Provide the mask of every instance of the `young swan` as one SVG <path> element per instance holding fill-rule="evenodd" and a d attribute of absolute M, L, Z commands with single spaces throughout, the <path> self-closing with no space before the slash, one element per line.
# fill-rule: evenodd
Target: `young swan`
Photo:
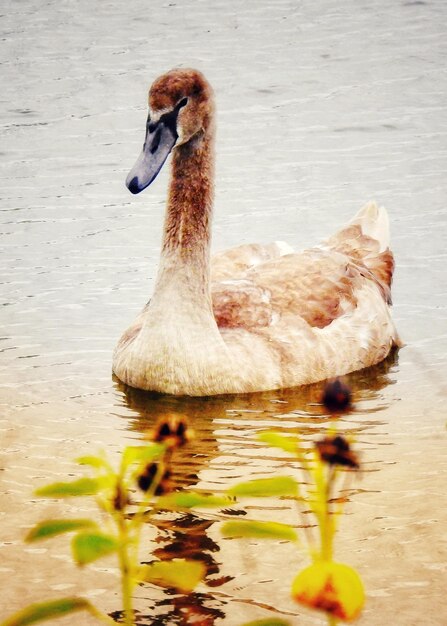
<path fill-rule="evenodd" d="M 390 314 L 390 287 L 394 263 L 388 244 L 388 218 L 385 210 L 370 203 L 344 228 L 319 247 L 296 253 L 282 243 L 242 245 L 209 259 L 214 166 L 214 107 L 211 87 L 200 72 L 190 69 L 175 69 L 158 78 L 149 91 L 149 113 L 143 150 L 125 182 L 132 193 L 139 193 L 154 180 L 168 156 L 172 152 L 171 175 L 166 211 L 160 264 L 153 296 L 134 323 L 122 336 L 114 352 L 113 369 L 118 378 L 130 386 L 169 394 L 200 396 L 261 391 L 302 385 L 367 367 L 384 359 L 398 339 Z"/>

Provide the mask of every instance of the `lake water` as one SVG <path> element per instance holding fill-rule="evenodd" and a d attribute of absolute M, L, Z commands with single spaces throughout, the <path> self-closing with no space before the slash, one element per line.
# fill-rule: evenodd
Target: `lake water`
<path fill-rule="evenodd" d="M 200 68 L 215 88 L 218 110 L 217 175 L 213 248 L 217 250 L 244 242 L 284 239 L 298 249 L 316 243 L 346 222 L 366 200 L 375 199 L 389 209 L 396 266 L 393 315 L 406 346 L 389 362 L 351 377 L 357 408 L 340 422 L 340 429 L 354 434 L 364 467 L 354 486 L 336 543 L 336 557 L 359 568 L 369 596 L 360 625 L 442 625 L 447 622 L 446 569 L 446 409 L 447 323 L 446 238 L 447 156 L 446 3 L 442 0 L 290 0 L 246 2 L 165 1 L 3 0 L 1 11 L 1 227 L 0 269 L 2 288 L 1 373 L 0 618 L 34 600 L 74 594 L 87 596 L 108 613 L 121 609 L 113 560 L 103 560 L 81 572 L 72 565 L 66 539 L 26 547 L 22 540 L 27 528 L 44 517 L 88 514 L 89 503 L 35 500 L 31 490 L 49 481 L 68 479 L 76 470 L 71 458 L 104 448 L 113 459 L 124 445 L 138 441 L 157 416 L 173 410 L 190 416 L 197 438 L 179 455 L 175 477 L 180 484 L 219 492 L 237 479 L 295 471 L 285 457 L 256 443 L 255 433 L 268 428 L 309 435 L 325 431 L 328 421 L 319 402 L 321 386 L 242 397 L 199 399 L 156 398 L 122 387 L 111 375 L 111 357 L 115 342 L 150 296 L 157 267 L 168 171 L 145 193 L 133 198 L 123 184 L 143 142 L 147 88 L 156 76 L 176 65 Z M 308 561 L 288 544 L 222 540 L 219 530 L 220 511 L 163 520 L 148 538 L 147 557 L 203 552 L 209 564 L 207 582 L 188 598 L 147 586 L 137 589 L 141 624 L 189 624 L 235 626 L 257 618 L 282 615 L 295 624 L 325 624 L 321 617 L 295 605 L 289 597 L 290 579 Z M 255 502 L 240 511 L 266 520 L 294 522 L 290 502 Z M 88 617 L 61 623 L 90 624 Z"/>

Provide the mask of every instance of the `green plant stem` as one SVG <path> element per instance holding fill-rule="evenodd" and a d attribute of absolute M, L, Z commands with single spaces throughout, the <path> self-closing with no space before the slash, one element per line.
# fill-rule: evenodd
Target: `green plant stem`
<path fill-rule="evenodd" d="M 133 582 L 131 565 L 128 552 L 129 542 L 128 532 L 126 519 L 121 514 L 118 521 L 119 533 L 119 548 L 118 552 L 121 575 L 121 580 L 122 598 L 125 621 L 125 626 L 135 626 L 132 596 L 132 592 Z"/>
<path fill-rule="evenodd" d="M 134 552 L 133 556 L 135 562 L 138 562 L 139 554 L 139 548 L 143 523 L 148 519 L 148 513 L 147 509 L 151 502 L 163 477 L 165 469 L 170 459 L 170 454 L 168 450 L 159 461 L 157 467 L 157 471 L 153 479 L 151 486 L 140 503 L 136 512 L 130 522 L 130 528 L 133 532 Z M 153 512 L 153 508 L 151 508 L 149 512 L 149 519 Z"/>
<path fill-rule="evenodd" d="M 328 626 L 337 626 L 338 622 L 338 621 L 333 615 L 329 614 L 327 614 L 328 620 Z"/>
<path fill-rule="evenodd" d="M 326 475 L 326 496 L 325 500 L 326 504 L 324 515 L 325 515 L 325 553 L 328 560 L 333 560 L 333 543 L 335 528 L 334 516 L 331 511 L 331 500 L 333 496 L 333 489 L 336 476 L 336 470 L 334 466 L 329 466 Z"/>
<path fill-rule="evenodd" d="M 333 556 L 333 542 L 332 521 L 330 516 L 329 501 L 331 490 L 331 475 L 325 472 L 325 467 L 316 454 L 315 456 L 315 466 L 312 472 L 315 489 L 315 501 L 312 507 L 313 512 L 317 519 L 320 536 L 320 558 L 325 561 L 331 561 Z"/>
<path fill-rule="evenodd" d="M 327 505 L 321 517 L 321 521 L 320 525 L 321 531 L 321 555 L 324 561 L 332 561 L 333 557 L 332 542 L 332 532 L 330 527 L 331 523 L 329 511 Z"/>

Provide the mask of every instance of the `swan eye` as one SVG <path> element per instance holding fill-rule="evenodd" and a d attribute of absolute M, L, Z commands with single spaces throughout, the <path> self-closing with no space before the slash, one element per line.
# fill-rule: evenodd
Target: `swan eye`
<path fill-rule="evenodd" d="M 178 103 L 176 109 L 178 110 L 183 107 L 187 105 L 188 99 L 189 98 L 185 97 Z"/>

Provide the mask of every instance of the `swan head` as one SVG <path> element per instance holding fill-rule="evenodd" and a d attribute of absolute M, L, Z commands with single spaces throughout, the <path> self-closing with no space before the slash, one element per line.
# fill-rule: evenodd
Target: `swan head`
<path fill-rule="evenodd" d="M 146 128 L 146 133 L 142 151 L 126 179 L 126 185 L 131 192 L 137 194 L 151 184 L 156 177 L 171 151 L 201 138 L 211 127 L 213 123 L 213 97 L 211 87 L 199 71 L 191 69 L 174 69 L 156 79 L 150 89 L 148 98 L 149 110 Z"/>

